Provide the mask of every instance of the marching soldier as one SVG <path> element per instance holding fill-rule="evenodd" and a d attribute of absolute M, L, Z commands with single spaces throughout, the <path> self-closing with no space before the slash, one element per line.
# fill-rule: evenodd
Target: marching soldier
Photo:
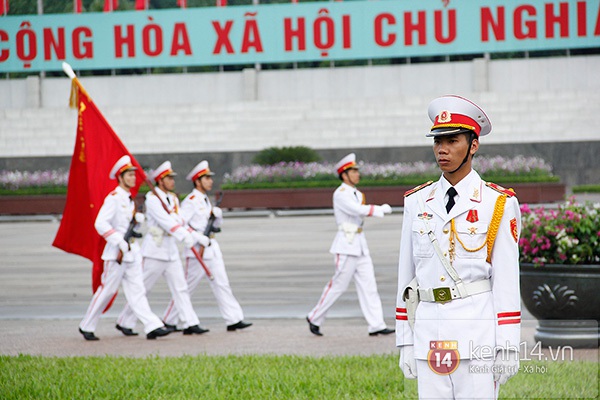
<path fill-rule="evenodd" d="M 479 138 L 491 132 L 491 123 L 483 110 L 469 100 L 456 96 L 444 96 L 431 101 L 428 112 L 434 126 L 426 136 L 434 138 L 433 151 L 442 174 L 438 181 L 426 183 L 406 193 L 399 262 L 399 285 L 396 314 L 397 345 L 400 349 L 400 366 L 406 378 L 418 380 L 419 398 L 497 398 L 499 386 L 517 372 L 520 334 L 519 260 L 518 242 L 521 224 L 519 205 L 513 191 L 483 181 L 472 167 L 472 160 L 479 147 Z"/>
<path fill-rule="evenodd" d="M 309 313 L 307 317 L 310 332 L 321 337 L 320 326 L 324 321 L 327 313 L 334 303 L 346 290 L 350 282 L 354 278 L 360 305 L 368 325 L 369 335 L 374 336 L 381 334 L 385 335 L 393 333 L 394 329 L 388 329 L 384 321 L 381 301 L 378 293 L 373 266 L 363 229 L 363 219 L 368 216 L 381 217 L 392 212 L 391 208 L 388 204 L 378 205 L 367 205 L 363 194 L 356 187 L 360 180 L 360 176 L 355 154 L 351 153 L 340 160 L 335 167 L 338 175 L 342 183 L 333 194 L 333 207 L 338 230 L 330 249 L 330 253 L 334 254 L 335 274 L 325 287 L 321 296 L 315 307 Z"/>
<path fill-rule="evenodd" d="M 147 299 L 143 281 L 142 260 L 138 243 L 129 243 L 123 238 L 133 218 L 138 222 L 143 222 L 143 214 L 135 213 L 135 205 L 131 197 L 130 189 L 136 186 L 136 168 L 132 165 L 130 157 L 125 155 L 116 162 L 109 174 L 110 179 L 117 179 L 118 185 L 105 199 L 95 221 L 95 230 L 107 240 L 102 256 L 104 263 L 104 269 L 101 285 L 97 288 L 84 318 L 79 325 L 79 331 L 86 340 L 100 340 L 94 333 L 101 315 L 117 292 L 119 285 L 123 283 L 123 290 L 133 315 L 143 323 L 148 340 L 171 333 L 164 326 L 162 321 L 152 312 Z M 130 329 L 117 324 L 116 328 L 127 335 L 138 335 Z"/>
<path fill-rule="evenodd" d="M 200 161 L 185 178 L 194 184 L 194 190 L 182 201 L 181 215 L 191 228 L 200 233 L 205 233 L 210 220 L 214 228 L 220 228 L 223 220 L 221 208 L 212 206 L 207 194 L 212 189 L 214 173 L 210 171 L 208 161 Z M 208 281 L 215 297 L 221 314 L 227 325 L 227 331 L 233 331 L 246 328 L 253 324 L 243 321 L 244 315 L 241 307 L 232 292 L 225 267 L 221 250 L 217 241 L 211 236 L 210 244 L 206 247 L 195 246 L 199 252 L 203 252 L 203 259 L 214 279 Z M 200 263 L 190 249 L 186 251 L 186 257 L 185 272 L 190 296 L 206 274 Z M 179 319 L 179 314 L 172 299 L 164 314 L 163 320 L 167 326 L 176 326 Z"/>
<path fill-rule="evenodd" d="M 183 335 L 202 334 L 209 331 L 200 327 L 198 318 L 193 308 L 183 270 L 178 248 L 177 241 L 183 242 L 186 248 L 191 248 L 196 242 L 206 246 L 209 241 L 207 237 L 186 227 L 183 219 L 179 213 L 179 200 L 173 192 L 175 185 L 174 177 L 176 173 L 172 170 L 170 161 L 166 161 L 153 171 L 152 177 L 157 183 L 155 190 L 147 193 L 145 202 L 146 208 L 148 232 L 142 246 L 144 277 L 144 283 L 147 291 L 150 291 L 160 276 L 164 275 L 183 324 Z M 126 304 L 118 319 L 118 324 L 123 327 L 133 329 L 136 322 L 136 318 L 129 304 Z"/>

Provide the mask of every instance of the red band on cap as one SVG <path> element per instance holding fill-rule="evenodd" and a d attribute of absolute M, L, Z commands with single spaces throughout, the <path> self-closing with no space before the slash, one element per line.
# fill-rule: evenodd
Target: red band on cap
<path fill-rule="evenodd" d="M 435 119 L 434 126 L 430 129 L 445 128 L 465 128 L 474 131 L 478 136 L 480 135 L 481 127 L 476 121 L 469 117 L 461 114 L 452 113 L 450 119 L 443 122 L 439 122 L 439 114 Z"/>
<path fill-rule="evenodd" d="M 126 164 L 117 171 L 116 176 L 122 175 L 121 174 L 124 172 L 130 169 L 132 169 L 135 167 L 131 164 Z"/>
<path fill-rule="evenodd" d="M 338 174 L 340 174 L 344 171 L 355 166 L 357 164 L 353 161 L 352 161 L 343 165 L 337 170 Z"/>
<path fill-rule="evenodd" d="M 159 174 L 155 179 L 155 181 L 157 181 L 165 177 L 166 176 L 170 175 L 173 171 L 171 169 L 167 169 Z"/>
<path fill-rule="evenodd" d="M 210 170 L 208 169 L 203 169 L 193 176 L 191 180 L 192 182 L 198 179 L 202 176 L 210 172 Z"/>

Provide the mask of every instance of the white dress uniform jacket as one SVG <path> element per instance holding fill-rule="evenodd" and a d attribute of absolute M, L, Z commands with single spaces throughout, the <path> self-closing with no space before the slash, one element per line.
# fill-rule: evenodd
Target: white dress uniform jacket
<path fill-rule="evenodd" d="M 212 206 L 207 195 L 195 189 L 183 200 L 180 213 L 182 217 L 192 229 L 202 234 L 207 226 L 212 210 Z M 203 255 L 203 259 L 209 260 L 215 257 L 215 255 L 221 255 L 219 244 L 213 237 L 209 246 L 205 248 Z M 217 228 L 221 227 L 223 220 L 222 214 L 219 214 L 215 219 L 213 226 Z M 193 253 L 190 249 L 186 249 L 185 254 L 186 258 L 195 258 Z M 197 244 L 195 249 L 199 250 L 199 245 Z"/>
<path fill-rule="evenodd" d="M 185 233 L 188 229 L 185 225 L 185 221 L 179 213 L 179 201 L 176 195 L 172 193 L 166 193 L 156 187 L 156 195 L 152 192 L 146 193 L 146 221 L 148 228 L 148 232 L 142 246 L 142 256 L 145 258 L 151 258 L 164 261 L 172 261 L 180 258 L 177 242 L 183 240 Z M 166 213 L 157 195 L 169 209 L 169 214 Z"/>
<path fill-rule="evenodd" d="M 467 251 L 464 247 L 473 250 L 485 243 L 497 199 L 502 193 L 502 188 L 495 189 L 487 185 L 474 170 L 454 187 L 458 193 L 455 204 L 448 215 L 445 206 L 447 197 L 446 192 L 451 185 L 444 178 L 405 197 L 405 204 L 399 263 L 399 288 L 396 313 L 396 326 L 397 346 L 414 344 L 415 359 L 426 359 L 431 341 L 457 341 L 460 359 L 476 359 L 482 356 L 481 351 L 492 351 L 492 358 L 496 351 L 490 349 L 509 348 L 518 351 L 520 338 L 519 253 L 518 244 L 521 222 L 519 205 L 515 196 L 508 195 L 491 255 L 491 262 L 487 262 L 487 245 L 476 251 Z M 414 332 L 410 328 L 407 319 L 406 304 L 402 297 L 404 289 L 415 276 L 420 289 L 453 287 L 454 283 L 444 267 L 429 238 L 424 220 L 427 220 L 437 239 L 444 255 L 448 258 L 452 218 L 454 219 L 458 238 L 463 242 L 464 246 L 456 239 L 455 258 L 452 264 L 463 282 L 468 283 L 490 278 L 491 291 L 442 303 L 420 301 L 416 313 Z M 423 199 L 425 210 L 421 210 L 418 197 Z"/>
<path fill-rule="evenodd" d="M 356 256 L 365 255 L 369 255 L 369 251 L 364 233 L 362 232 L 362 228 L 364 217 L 369 216 L 383 217 L 384 214 L 381 206 L 364 204 L 364 195 L 357 189 L 343 182 L 336 190 L 333 196 L 334 214 L 338 227 L 338 231 L 330 248 L 330 253 Z"/>
<path fill-rule="evenodd" d="M 118 244 L 122 241 L 127 230 L 130 222 L 135 212 L 135 205 L 129 193 L 119 186 L 105 198 L 105 199 L 95 221 L 95 229 L 107 242 L 102 255 L 102 260 L 116 260 L 119 252 Z M 135 253 L 139 252 L 139 247 L 138 243 L 134 242 L 130 244 L 131 250 L 124 255 L 123 262 L 133 262 Z"/>

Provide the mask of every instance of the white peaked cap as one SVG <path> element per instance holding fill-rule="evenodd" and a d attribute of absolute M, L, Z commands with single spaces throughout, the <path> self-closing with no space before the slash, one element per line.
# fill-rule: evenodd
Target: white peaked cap
<path fill-rule="evenodd" d="M 209 166 L 208 161 L 204 160 L 199 163 L 190 171 L 186 177 L 186 180 L 191 180 L 192 182 L 201 177 L 205 175 L 211 176 L 215 174 L 210 170 Z"/>
<path fill-rule="evenodd" d="M 124 155 L 115 163 L 109 174 L 109 179 L 116 179 L 116 177 L 120 175 L 124 172 L 130 170 L 137 170 L 137 168 L 133 165 L 131 161 L 130 156 Z"/>
<path fill-rule="evenodd" d="M 428 111 L 429 117 L 433 123 L 431 130 L 426 136 L 431 137 L 455 134 L 469 130 L 475 133 L 477 137 L 484 136 L 490 133 L 492 128 L 490 120 L 482 109 L 470 100 L 456 95 L 447 95 L 435 99 L 429 104 Z"/>
<path fill-rule="evenodd" d="M 356 157 L 355 153 L 350 153 L 341 159 L 335 166 L 336 172 L 337 170 L 338 175 L 342 173 L 344 171 L 351 168 L 358 168 L 356 162 Z"/>
<path fill-rule="evenodd" d="M 173 170 L 171 166 L 171 162 L 169 161 L 165 161 L 154 170 L 153 171 L 151 177 L 156 181 L 163 178 L 167 176 L 175 176 L 177 175 Z"/>

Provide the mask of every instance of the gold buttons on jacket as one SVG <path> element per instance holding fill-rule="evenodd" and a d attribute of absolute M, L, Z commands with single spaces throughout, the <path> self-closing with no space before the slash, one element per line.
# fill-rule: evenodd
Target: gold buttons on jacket
<path fill-rule="evenodd" d="M 450 229 L 447 228 L 443 229 L 443 233 L 446 234 L 450 233 L 449 232 L 449 230 Z"/>
<path fill-rule="evenodd" d="M 446 279 L 446 277 L 442 275 L 440 278 L 440 281 L 444 282 Z"/>

